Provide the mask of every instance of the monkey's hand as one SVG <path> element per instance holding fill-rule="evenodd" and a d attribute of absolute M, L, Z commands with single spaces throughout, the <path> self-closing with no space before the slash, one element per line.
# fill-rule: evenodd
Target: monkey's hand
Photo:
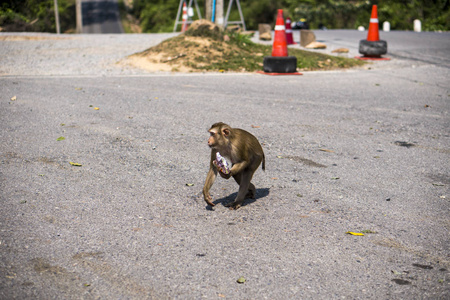
<path fill-rule="evenodd" d="M 231 176 L 231 172 L 227 174 L 223 173 L 220 169 L 219 172 L 218 172 L 221 177 L 225 179 L 229 179 Z"/>
<path fill-rule="evenodd" d="M 215 206 L 215 204 L 211 202 L 213 201 L 212 197 L 209 194 L 208 192 L 208 194 L 204 194 L 204 199 L 207 204 L 211 206 Z"/>
<path fill-rule="evenodd" d="M 230 172 L 227 174 L 226 174 L 222 172 L 222 168 L 219 166 L 218 165 L 216 161 L 214 159 L 213 164 L 216 168 L 217 169 L 220 176 L 225 179 L 229 179 L 231 176 L 231 172 Z"/>

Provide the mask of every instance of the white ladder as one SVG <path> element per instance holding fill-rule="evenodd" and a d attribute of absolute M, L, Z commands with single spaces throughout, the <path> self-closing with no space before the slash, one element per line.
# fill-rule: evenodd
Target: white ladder
<path fill-rule="evenodd" d="M 244 19 L 241 8 L 239 0 L 236 0 L 236 2 L 240 17 L 240 21 L 232 21 L 228 22 L 229 16 L 233 2 L 235 0 L 230 0 L 229 3 L 225 19 L 225 23 L 224 25 L 225 29 L 228 25 L 229 24 L 241 24 L 243 27 L 243 31 L 246 31 L 246 28 Z"/>
<path fill-rule="evenodd" d="M 177 15 L 174 26 L 173 32 L 176 32 L 177 26 L 181 24 L 183 24 L 183 20 L 179 21 L 180 19 L 180 15 L 182 10 L 183 4 L 186 1 L 184 0 L 180 0 L 180 2 L 178 10 Z M 195 6 L 198 16 L 199 19 L 202 19 L 200 10 L 198 5 L 197 0 L 189 0 L 189 2 L 187 6 L 188 11 L 191 6 L 192 8 L 192 2 L 194 1 Z M 193 21 L 186 20 L 187 24 L 191 24 Z"/>

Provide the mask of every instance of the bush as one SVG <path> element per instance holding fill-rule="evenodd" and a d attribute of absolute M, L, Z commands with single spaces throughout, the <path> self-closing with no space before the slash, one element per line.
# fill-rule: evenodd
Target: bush
<path fill-rule="evenodd" d="M 9 2 L 5 2 L 0 9 L 0 26 L 3 27 L 3 31 L 27 31 L 50 32 L 56 32 L 54 4 L 54 0 L 10 0 Z M 58 8 L 61 32 L 69 31 L 73 31 L 75 27 L 75 0 L 58 0 Z"/>

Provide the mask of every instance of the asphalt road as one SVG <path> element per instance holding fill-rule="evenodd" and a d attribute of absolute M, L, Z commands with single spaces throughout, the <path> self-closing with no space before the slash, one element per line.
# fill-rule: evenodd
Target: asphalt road
<path fill-rule="evenodd" d="M 83 26 L 83 33 L 111 34 L 124 33 L 120 18 L 117 0 L 83 0 L 82 4 Z"/>
<path fill-rule="evenodd" d="M 425 64 L 450 67 L 450 33 L 428 32 L 423 32 L 419 33 L 415 32 L 393 31 L 387 32 L 379 31 L 380 39 L 387 41 L 388 47 L 388 53 L 384 56 L 392 59 L 387 66 L 402 64 L 406 66 Z M 359 41 L 367 38 L 367 31 L 343 30 L 314 30 L 317 41 L 325 43 L 328 47 L 323 50 L 312 50 L 321 53 L 332 54 L 332 50 L 339 48 L 345 48 L 349 49 L 348 57 L 353 57 L 361 55 L 358 50 L 359 46 Z M 293 35 L 294 41 L 299 43 L 300 39 L 300 34 L 298 30 L 294 30 Z M 271 41 L 265 42 L 258 41 L 258 36 L 255 36 L 254 41 L 271 45 Z M 292 45 L 291 48 L 302 48 L 298 45 Z"/>
<path fill-rule="evenodd" d="M 125 68 L 115 62 L 129 54 L 143 50 L 168 35 L 118 35 L 46 36 L 43 40 L 5 39 L 0 40 L 0 252 L 0 299 L 402 299 L 448 299 L 450 295 L 449 207 L 450 102 L 448 57 L 440 55 L 448 50 L 438 48 L 449 35 L 413 35 L 405 33 L 404 41 L 413 45 L 410 49 L 400 41 L 389 42 L 391 60 L 352 70 L 325 72 L 305 72 L 303 76 L 274 77 L 256 74 L 183 74 L 149 73 Z M 232 212 L 222 205 L 236 197 L 237 184 L 218 178 L 211 192 L 217 204 L 214 210 L 207 209 L 200 194 L 208 168 L 207 128 L 218 120 L 251 131 L 262 142 L 266 157 L 266 171 L 258 170 L 253 179 L 257 189 L 257 200 L 247 200 L 241 209 Z M 361 33 L 344 31 L 316 32 L 318 39 L 327 40 L 331 48 L 347 43 L 353 52 Z M 365 232 L 365 236 L 352 236 L 348 232 Z M 235 282 L 242 276 L 247 281 L 242 284 Z"/>
<path fill-rule="evenodd" d="M 387 41 L 388 45 L 388 54 L 385 56 L 395 60 L 403 60 L 410 63 L 422 63 L 450 68 L 450 33 L 426 32 L 421 33 L 413 32 L 406 32 L 398 31 L 384 32 L 380 31 L 380 39 Z M 322 41 L 327 44 L 332 44 L 334 48 L 339 47 L 343 47 L 355 50 L 354 55 L 361 55 L 358 53 L 359 39 L 367 39 L 367 31 L 363 32 L 356 32 L 352 30 L 339 30 L 337 35 L 332 29 L 331 31 L 315 31 L 317 40 Z"/>

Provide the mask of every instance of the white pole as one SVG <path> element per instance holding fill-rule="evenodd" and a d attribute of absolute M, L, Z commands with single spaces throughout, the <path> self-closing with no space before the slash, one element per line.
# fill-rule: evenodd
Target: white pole
<path fill-rule="evenodd" d="M 414 23 L 414 31 L 417 32 L 421 32 L 421 21 L 417 19 L 415 19 L 413 25 Z"/>
<path fill-rule="evenodd" d="M 76 32 L 79 34 L 83 33 L 82 26 L 83 28 L 82 19 L 82 0 L 76 0 Z"/>
<path fill-rule="evenodd" d="M 60 29 L 59 16 L 58 5 L 57 0 L 54 0 L 55 17 L 56 27 L 57 34 L 60 34 Z"/>
<path fill-rule="evenodd" d="M 223 0 L 216 0 L 216 18 L 215 22 L 219 27 L 223 27 L 224 25 L 224 18 L 223 14 L 224 6 Z"/>

